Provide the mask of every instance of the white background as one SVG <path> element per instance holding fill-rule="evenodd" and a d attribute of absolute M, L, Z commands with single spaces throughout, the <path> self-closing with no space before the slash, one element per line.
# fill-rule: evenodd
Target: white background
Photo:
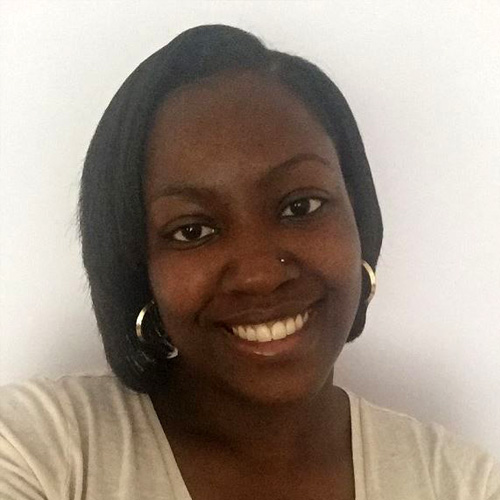
<path fill-rule="evenodd" d="M 424 0 L 271 2 L 263 1 L 48 1 L 0 0 L 0 89 L 0 175 L 1 231 L 0 383 L 41 375 L 52 375 L 106 368 L 91 309 L 79 253 L 75 215 L 79 176 L 88 143 L 102 113 L 123 80 L 144 59 L 186 28 L 209 23 L 223 23 L 249 29 L 272 47 L 301 55 L 320 65 L 342 88 L 357 118 L 368 151 L 384 217 L 385 238 L 378 270 L 378 290 L 369 312 L 367 327 L 361 338 L 345 350 L 336 367 L 336 382 L 380 405 L 406 412 L 424 421 L 437 421 L 500 457 L 500 110 L 500 1 Z"/>

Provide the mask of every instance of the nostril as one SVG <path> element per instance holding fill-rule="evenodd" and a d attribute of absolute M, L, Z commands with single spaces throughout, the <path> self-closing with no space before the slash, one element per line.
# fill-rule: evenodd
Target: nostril
<path fill-rule="evenodd" d="M 259 252 L 247 253 L 237 259 L 234 256 L 231 265 L 226 268 L 221 283 L 221 289 L 226 293 L 239 293 L 255 295 L 269 295 L 286 282 L 296 279 L 300 276 L 300 268 L 290 259 L 286 260 L 283 264 L 275 252 L 265 252 L 261 249 Z"/>

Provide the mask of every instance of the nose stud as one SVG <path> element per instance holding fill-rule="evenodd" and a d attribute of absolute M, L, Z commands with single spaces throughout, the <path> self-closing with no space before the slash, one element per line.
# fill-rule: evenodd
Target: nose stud
<path fill-rule="evenodd" d="M 279 258 L 279 262 L 285 266 L 284 268 L 286 279 L 295 279 L 299 277 L 300 275 L 300 268 L 298 265 L 294 265 L 293 261 L 291 261 L 285 262 L 285 258 Z"/>

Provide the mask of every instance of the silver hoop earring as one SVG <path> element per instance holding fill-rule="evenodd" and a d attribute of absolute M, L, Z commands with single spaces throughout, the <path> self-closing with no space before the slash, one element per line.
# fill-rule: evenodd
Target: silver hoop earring
<path fill-rule="evenodd" d="M 143 307 L 139 313 L 136 320 L 136 335 L 140 342 L 147 344 L 152 344 L 147 337 L 149 336 L 144 334 L 143 323 L 148 312 L 150 312 L 150 321 L 152 325 L 152 329 L 156 337 L 157 337 L 161 344 L 168 348 L 168 352 L 166 355 L 166 359 L 172 359 L 178 356 L 179 352 L 177 348 L 172 344 L 168 338 L 160 329 L 158 325 L 158 321 L 154 316 L 152 308 L 156 305 L 153 299 Z"/>
<path fill-rule="evenodd" d="M 363 267 L 366 271 L 368 274 L 370 282 L 371 287 L 370 292 L 366 300 L 365 301 L 365 305 L 368 306 L 372 299 L 375 294 L 376 288 L 376 275 L 374 271 L 370 265 L 364 260 L 362 262 Z"/>

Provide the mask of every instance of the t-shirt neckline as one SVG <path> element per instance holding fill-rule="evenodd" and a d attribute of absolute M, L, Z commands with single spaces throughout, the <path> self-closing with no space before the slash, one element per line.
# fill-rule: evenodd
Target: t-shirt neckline
<path fill-rule="evenodd" d="M 192 500 L 191 496 L 188 490 L 168 439 L 157 414 L 149 394 L 143 394 L 148 411 L 148 416 L 162 456 L 165 464 L 166 471 L 169 476 L 172 486 L 174 492 L 175 500 Z M 364 474 L 362 441 L 360 420 L 359 397 L 344 387 L 340 387 L 347 395 L 349 400 L 351 429 L 351 443 L 353 466 L 355 485 L 355 500 L 366 500 L 364 481 Z"/>

